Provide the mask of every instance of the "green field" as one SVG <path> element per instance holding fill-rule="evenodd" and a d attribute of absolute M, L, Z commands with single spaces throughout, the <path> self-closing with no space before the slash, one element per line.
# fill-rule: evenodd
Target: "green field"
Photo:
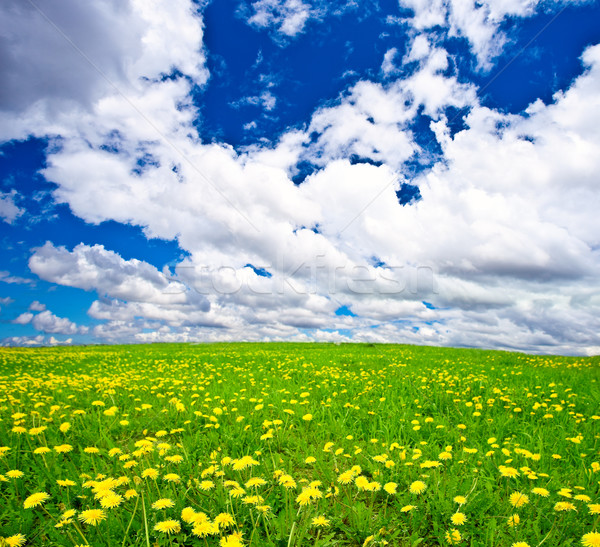
<path fill-rule="evenodd" d="M 0 536 L 5 545 L 183 546 L 306 546 L 415 545 L 532 546 L 600 545 L 600 358 L 545 357 L 501 352 L 387 345 L 267 344 L 162 345 L 0 350 Z"/>

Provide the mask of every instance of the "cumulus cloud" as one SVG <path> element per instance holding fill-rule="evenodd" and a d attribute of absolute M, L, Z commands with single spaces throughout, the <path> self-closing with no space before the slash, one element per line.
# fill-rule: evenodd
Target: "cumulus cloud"
<path fill-rule="evenodd" d="M 29 261 L 30 270 L 44 280 L 67 286 L 96 291 L 101 296 L 132 302 L 141 302 L 153 304 L 184 304 L 194 299 L 200 310 L 207 311 L 209 306 L 206 299 L 194 292 L 188 293 L 182 284 L 171 279 L 168 274 L 159 271 L 150 264 L 136 259 L 124 260 L 117 254 L 106 249 L 101 245 L 90 246 L 82 244 L 75 247 L 72 252 L 63 247 L 56 247 L 48 241 L 44 246 L 35 250 Z"/>
<path fill-rule="evenodd" d="M 143 111 L 149 107 L 146 99 L 168 101 L 174 82 L 161 80 L 176 69 L 201 86 L 208 78 L 202 46 L 203 26 L 192 0 L 179 0 L 167 3 L 161 2 L 102 0 L 86 6 L 75 0 L 41 0 L 35 3 L 7 0 L 0 8 L 0 74 L 3 84 L 0 94 L 0 139 L 25 138 L 30 134 L 68 136 L 73 126 L 73 117 L 96 111 L 108 100 L 107 110 L 115 110 L 115 98 L 121 109 Z M 180 87 L 189 90 L 189 83 L 178 82 Z"/>
<path fill-rule="evenodd" d="M 30 323 L 34 316 L 34 314 L 27 312 L 21 313 L 18 317 L 13 320 L 13 323 L 22 325 Z"/>
<path fill-rule="evenodd" d="M 87 332 L 87 327 L 80 327 L 75 323 L 66 318 L 58 317 L 48 310 L 46 310 L 34 316 L 31 322 L 34 328 L 39 331 L 49 334 L 67 334 L 69 335 L 81 333 L 83 334 Z"/>
<path fill-rule="evenodd" d="M 10 191 L 12 192 L 6 193 L 0 192 L 0 217 L 5 223 L 11 224 L 20 216 L 24 213 L 24 209 L 18 207 L 15 203 L 15 199 L 17 194 L 15 190 Z"/>

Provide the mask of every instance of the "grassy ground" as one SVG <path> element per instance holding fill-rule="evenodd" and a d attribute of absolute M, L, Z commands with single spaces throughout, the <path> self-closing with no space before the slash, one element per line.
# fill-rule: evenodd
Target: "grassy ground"
<path fill-rule="evenodd" d="M 302 546 L 415 545 L 531 546 L 600 545 L 600 358 L 545 357 L 499 352 L 385 345 L 269 344 L 162 345 L 0 350 L 0 534 L 6 545 L 119 545 Z"/>

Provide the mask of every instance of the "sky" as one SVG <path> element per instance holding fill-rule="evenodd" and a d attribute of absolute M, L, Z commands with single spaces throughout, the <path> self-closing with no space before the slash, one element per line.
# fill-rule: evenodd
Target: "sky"
<path fill-rule="evenodd" d="M 600 354 L 600 25 L 600 2 L 577 0 L 211 0 L 3 0 L 0 13 L 0 346 L 263 340 L 402 343 L 583 355 Z"/>

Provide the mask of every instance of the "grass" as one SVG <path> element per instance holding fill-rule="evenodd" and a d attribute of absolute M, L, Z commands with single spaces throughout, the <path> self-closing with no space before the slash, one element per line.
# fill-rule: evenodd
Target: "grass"
<path fill-rule="evenodd" d="M 599 545 L 600 463 L 600 358 L 551 357 L 476 350 L 391 345 L 267 344 L 158 345 L 0 350 L 0 534 L 6 545 L 183 546 L 357 546 L 361 545 L 422 546 L 445 545 L 534 546 Z"/>

